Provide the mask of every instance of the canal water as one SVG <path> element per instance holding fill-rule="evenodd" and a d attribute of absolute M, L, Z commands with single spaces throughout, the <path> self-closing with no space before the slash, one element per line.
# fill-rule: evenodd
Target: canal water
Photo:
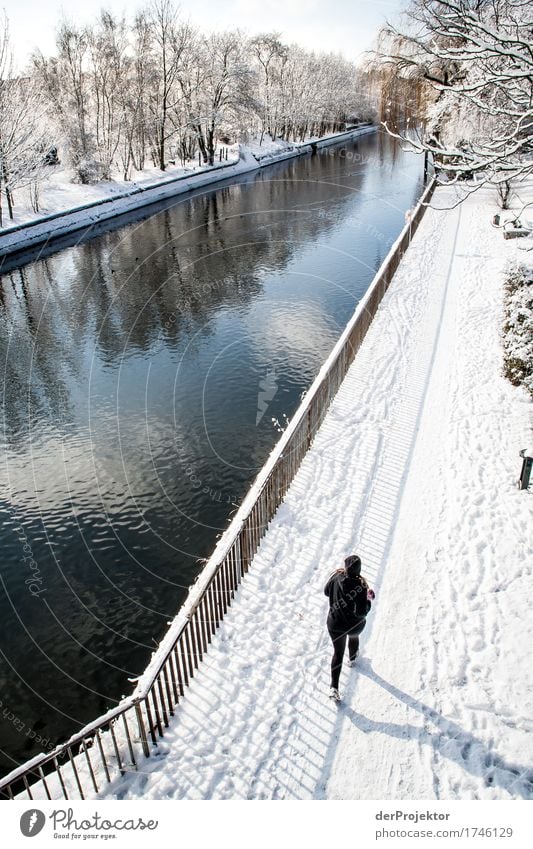
<path fill-rule="evenodd" d="M 3 774 L 38 751 L 49 749 L 132 691 L 130 680 L 139 674 L 236 508 L 363 295 L 422 189 L 422 162 L 380 133 L 248 175 L 229 185 L 163 203 L 138 219 L 0 276 L 0 363 L 2 379 L 2 432 L 0 606 L 0 766 Z"/>

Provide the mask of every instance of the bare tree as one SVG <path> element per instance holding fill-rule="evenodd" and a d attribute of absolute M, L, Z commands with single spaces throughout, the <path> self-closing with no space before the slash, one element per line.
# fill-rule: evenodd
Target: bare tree
<path fill-rule="evenodd" d="M 256 60 L 260 70 L 258 77 L 256 107 L 261 117 L 261 131 L 260 142 L 262 144 L 264 133 L 268 132 L 271 138 L 275 140 L 277 124 L 276 99 L 276 88 L 279 83 L 281 69 L 287 60 L 288 48 L 281 43 L 279 33 L 264 33 L 251 39 L 250 46 L 252 58 Z"/>
<path fill-rule="evenodd" d="M 8 20 L 5 14 L 0 23 L 0 228 L 3 224 L 2 195 L 6 198 L 9 218 L 13 220 L 14 192 L 29 186 L 33 187 L 33 200 L 37 212 L 38 206 L 38 193 L 37 184 L 43 177 L 46 169 L 45 158 L 50 142 L 45 120 L 42 98 L 33 80 L 15 76 L 10 45 Z"/>
<path fill-rule="evenodd" d="M 433 88 L 432 103 L 426 111 L 427 126 L 424 134 L 415 139 L 395 130 L 385 121 L 386 130 L 405 141 L 416 152 L 431 152 L 443 178 L 449 180 L 478 175 L 484 181 L 496 183 L 527 175 L 533 168 L 532 154 L 533 50 L 531 36 L 530 4 L 522 0 L 413 0 L 408 10 L 409 21 L 403 31 L 389 24 L 383 32 L 378 56 L 383 65 L 394 66 L 397 75 L 407 80 L 422 81 Z"/>
<path fill-rule="evenodd" d="M 90 79 L 91 81 L 91 111 L 94 124 L 94 134 L 97 154 L 101 169 L 101 177 L 109 179 L 111 175 L 111 168 L 128 122 L 128 112 L 132 104 L 124 95 L 128 88 L 127 74 L 129 63 L 127 55 L 128 37 L 124 18 L 118 19 L 106 10 L 102 10 L 95 27 L 88 30 Z"/>
<path fill-rule="evenodd" d="M 89 56 L 90 36 L 87 27 L 78 27 L 73 23 L 63 20 L 59 25 L 56 35 L 56 45 L 57 53 L 55 57 L 47 58 L 38 50 L 33 56 L 34 67 L 63 136 L 71 162 L 75 169 L 79 180 L 83 183 L 92 182 L 101 178 L 101 169 L 98 161 L 95 135 L 92 120 L 90 78 L 87 72 L 87 64 Z"/>
<path fill-rule="evenodd" d="M 155 128 L 157 154 L 159 167 L 164 171 L 166 167 L 166 149 L 167 143 L 175 133 L 175 123 L 169 120 L 171 113 L 177 109 L 179 97 L 178 76 L 183 55 L 187 42 L 188 28 L 178 25 L 178 9 L 171 0 L 154 0 L 150 10 L 150 15 L 157 81 L 152 100 L 152 112 Z"/>

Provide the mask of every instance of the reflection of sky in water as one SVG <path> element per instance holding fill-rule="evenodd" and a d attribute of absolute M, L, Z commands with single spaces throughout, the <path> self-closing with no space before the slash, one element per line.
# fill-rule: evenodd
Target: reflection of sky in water
<path fill-rule="evenodd" d="M 197 558 L 208 556 L 236 501 L 240 500 L 278 437 L 271 419 L 291 415 L 346 323 L 397 233 L 420 188 L 420 161 L 398 151 L 388 139 L 366 137 L 357 149 L 378 159 L 366 165 L 334 155 L 306 157 L 246 178 L 217 192 L 181 200 L 140 223 L 133 223 L 4 275 L 0 308 L 0 347 L 4 400 L 3 437 L 6 461 L 0 491 L 3 544 L 2 574 L 0 684 L 27 723 L 55 738 L 93 717 L 130 689 L 127 678 L 140 671 L 200 567 Z M 21 549 L 29 545 L 47 591 L 38 599 L 27 591 L 28 568 Z M 0 746 L 19 760 L 32 752 L 7 724 L 0 722 Z M 257 425 L 258 392 L 267 375 L 272 395 Z"/>

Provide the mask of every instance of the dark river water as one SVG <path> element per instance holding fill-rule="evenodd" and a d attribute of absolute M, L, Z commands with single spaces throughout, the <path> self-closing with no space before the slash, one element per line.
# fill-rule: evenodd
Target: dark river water
<path fill-rule="evenodd" d="M 243 177 L 234 184 L 161 204 L 138 218 L 0 276 L 0 362 L 2 378 L 2 469 L 0 492 L 2 554 L 0 566 L 0 766 L 3 772 L 76 731 L 133 689 L 128 680 L 140 673 L 225 525 L 279 437 L 276 423 L 290 416 L 344 327 L 422 190 L 421 161 L 379 133 Z"/>

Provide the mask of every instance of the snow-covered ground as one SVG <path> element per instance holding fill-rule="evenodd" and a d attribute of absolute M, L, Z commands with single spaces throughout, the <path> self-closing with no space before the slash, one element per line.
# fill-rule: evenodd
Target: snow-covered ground
<path fill-rule="evenodd" d="M 314 443 L 260 547 L 250 571 L 155 755 L 109 786 L 107 795 L 120 798 L 381 799 L 500 799 L 533 797 L 533 668 L 526 655 L 533 636 L 529 607 L 533 589 L 532 494 L 515 488 L 520 466 L 518 451 L 529 443 L 532 406 L 525 391 L 511 386 L 501 375 L 502 270 L 507 259 L 517 254 L 519 241 L 507 243 L 489 221 L 495 209 L 492 195 L 482 188 L 456 210 L 428 211 Z M 378 594 L 362 639 L 362 654 L 355 669 L 342 669 L 340 705 L 328 700 L 330 646 L 325 627 L 327 602 L 321 591 L 328 575 L 352 551 L 361 553 L 365 573 Z M 452 189 L 439 189 L 434 204 L 446 206 Z"/>
<path fill-rule="evenodd" d="M 39 188 L 39 211 L 32 209 L 29 190 L 23 189 L 16 192 L 13 220 L 4 219 L 5 228 L 33 221 L 44 216 L 74 208 L 89 203 L 119 197 L 137 187 L 145 187 L 159 181 L 166 181 L 170 179 L 200 173 L 210 169 L 205 166 L 200 167 L 196 161 L 187 163 L 185 167 L 169 164 L 164 172 L 156 167 L 147 167 L 141 171 L 134 171 L 130 180 L 126 183 L 117 172 L 111 180 L 102 180 L 86 186 L 74 181 L 74 170 L 62 164 L 50 167 Z M 228 148 L 228 162 L 237 162 L 239 157 L 239 145 L 234 145 Z M 216 165 L 219 164 L 217 155 Z"/>

